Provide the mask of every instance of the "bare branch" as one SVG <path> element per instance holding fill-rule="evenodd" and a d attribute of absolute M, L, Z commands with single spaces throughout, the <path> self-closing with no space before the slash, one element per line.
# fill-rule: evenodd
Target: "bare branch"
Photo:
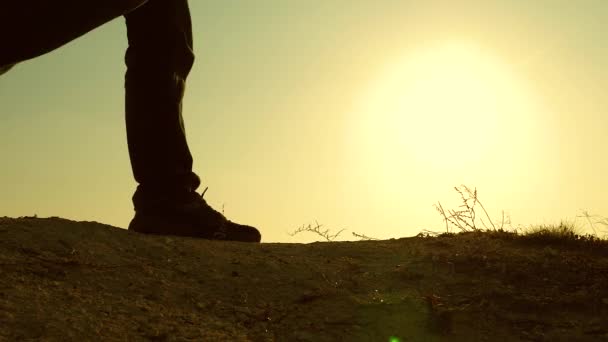
<path fill-rule="evenodd" d="M 315 222 L 315 227 L 311 224 L 307 225 L 308 226 L 304 225 L 298 228 L 291 233 L 287 232 L 290 236 L 294 236 L 297 234 L 304 232 L 311 232 L 317 234 L 325 239 L 330 242 L 339 236 L 345 229 L 340 230 L 335 234 L 330 234 L 330 229 L 320 230 L 323 226 L 316 221 Z"/>
<path fill-rule="evenodd" d="M 369 237 L 367 236 L 362 234 L 358 234 L 354 232 L 352 232 L 352 235 L 356 237 L 361 239 L 362 240 L 378 240 L 380 239 Z"/>
<path fill-rule="evenodd" d="M 471 189 L 465 185 L 453 188 L 459 194 L 462 204 L 457 209 L 445 210 L 439 201 L 435 206 L 436 209 L 443 218 L 446 225 L 446 232 L 450 231 L 449 226 L 451 225 L 463 231 L 477 231 L 481 229 L 477 225 L 478 218 L 477 215 L 476 206 L 479 205 L 485 214 L 485 218 L 479 218 L 484 229 L 489 229 L 490 225 L 492 229 L 496 230 L 496 226 L 479 199 L 478 192 L 476 188 Z M 504 227 L 505 221 L 504 211 L 502 212 L 501 227 Z"/>

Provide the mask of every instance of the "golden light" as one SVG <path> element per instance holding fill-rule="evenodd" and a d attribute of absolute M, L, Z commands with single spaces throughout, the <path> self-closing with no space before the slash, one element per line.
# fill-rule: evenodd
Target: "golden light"
<path fill-rule="evenodd" d="M 396 63 L 389 64 L 387 68 L 367 91 L 359 108 L 355 127 L 358 151 L 372 158 L 383 167 L 401 166 L 413 163 L 419 167 L 433 167 L 461 169 L 474 162 L 479 162 L 496 150 L 497 145 L 511 143 L 506 141 L 512 139 L 504 130 L 522 120 L 531 111 L 529 98 L 524 88 L 505 64 L 473 44 L 459 43 L 449 43 L 427 48 L 408 55 Z"/>

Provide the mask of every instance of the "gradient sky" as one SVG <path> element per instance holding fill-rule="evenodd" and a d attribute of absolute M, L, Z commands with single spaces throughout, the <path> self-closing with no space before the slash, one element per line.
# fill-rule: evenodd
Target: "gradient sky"
<path fill-rule="evenodd" d="M 184 106 L 184 117 L 195 169 L 202 179 L 208 201 L 234 221 L 260 226 L 264 242 L 307 242 L 317 239 L 312 235 L 289 236 L 286 232 L 316 221 L 335 231 L 345 228 L 342 238 L 355 239 L 350 232 L 381 238 L 412 236 L 424 229 L 443 231 L 443 222 L 432 205 L 438 201 L 451 208 L 459 204 L 453 186 L 464 184 L 478 188 L 481 199 L 494 219 L 504 210 L 510 214 L 514 225 L 553 223 L 574 218 L 584 210 L 608 217 L 608 158 L 604 157 L 608 146 L 608 42 L 608 1 L 515 0 L 493 1 L 322 0 L 194 1 L 190 4 L 194 26 L 196 62 L 190 76 Z M 56 51 L 20 65 L 0 78 L 0 216 L 59 216 L 75 220 L 98 221 L 125 228 L 133 214 L 131 195 L 135 188 L 128 157 L 124 125 L 123 58 L 126 42 L 124 19 L 119 18 Z"/>

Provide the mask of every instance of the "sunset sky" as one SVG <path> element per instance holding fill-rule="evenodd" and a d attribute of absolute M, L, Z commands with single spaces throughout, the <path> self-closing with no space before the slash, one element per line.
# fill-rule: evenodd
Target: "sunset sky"
<path fill-rule="evenodd" d="M 190 75 L 184 105 L 184 117 L 195 169 L 208 189 L 205 198 L 231 220 L 260 227 L 264 242 L 307 242 L 318 239 L 313 235 L 288 236 L 287 232 L 316 221 L 334 231 L 346 229 L 341 238 L 354 239 L 351 232 L 384 239 L 411 236 L 425 229 L 443 231 L 444 224 L 432 205 L 440 200 L 447 208 L 459 205 L 453 187 L 462 184 L 476 187 L 491 217 L 498 219 L 502 210 L 510 214 L 514 225 L 548 224 L 574 218 L 583 211 L 608 216 L 608 0 L 409 1 L 405 0 L 239 0 L 215 1 L 191 0 L 197 61 Z M 126 227 L 133 215 L 131 197 L 135 187 L 127 151 L 123 104 L 124 54 L 127 45 L 124 18 L 119 18 L 51 53 L 22 64 L 0 77 L 0 216 L 56 216 Z"/>

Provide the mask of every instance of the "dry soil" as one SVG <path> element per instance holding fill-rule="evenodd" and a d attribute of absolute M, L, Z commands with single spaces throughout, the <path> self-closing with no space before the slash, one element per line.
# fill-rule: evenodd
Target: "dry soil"
<path fill-rule="evenodd" d="M 470 233 L 438 237 L 423 236 L 379 241 L 331 242 L 304 244 L 270 243 L 254 244 L 144 235 L 94 222 L 76 222 L 59 218 L 6 218 L 0 218 L 0 340 L 8 341 L 294 341 L 608 341 L 608 249 L 605 244 L 584 242 L 567 244 L 518 238 L 508 234 Z"/>

